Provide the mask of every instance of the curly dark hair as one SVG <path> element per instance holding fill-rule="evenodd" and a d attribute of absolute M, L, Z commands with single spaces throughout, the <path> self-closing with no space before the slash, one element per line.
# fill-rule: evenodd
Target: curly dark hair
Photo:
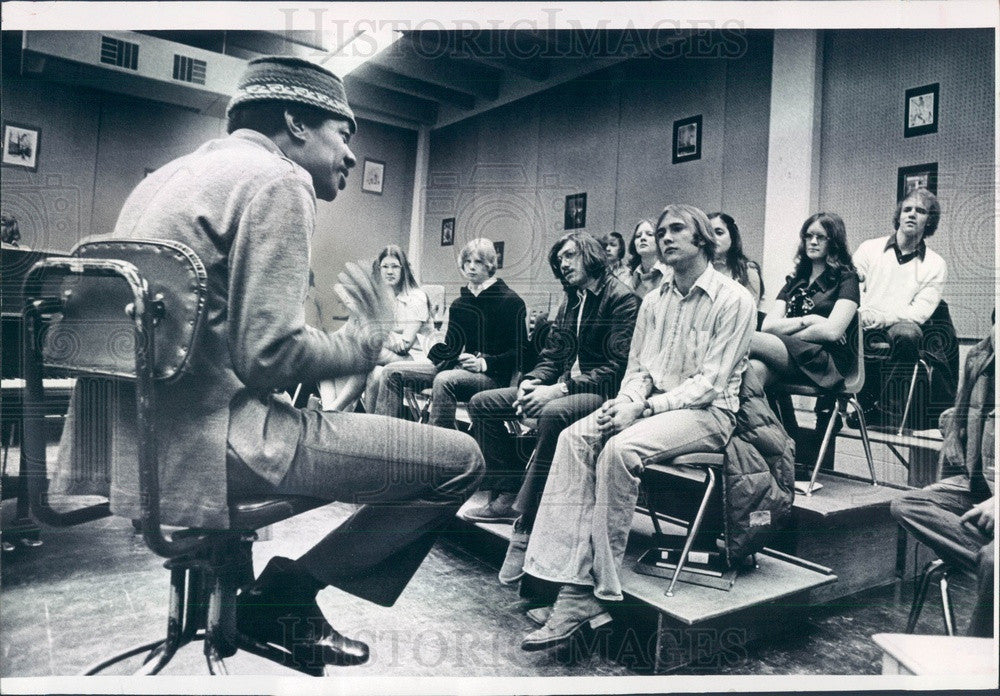
<path fill-rule="evenodd" d="M 602 280 L 608 271 L 608 259 L 607 254 L 601 242 L 588 233 L 584 232 L 574 231 L 565 234 L 556 241 L 551 248 L 548 257 L 549 264 L 555 277 L 565 284 L 560 269 L 558 254 L 565 243 L 572 241 L 576 244 L 583 260 L 584 268 L 589 277 Z"/>

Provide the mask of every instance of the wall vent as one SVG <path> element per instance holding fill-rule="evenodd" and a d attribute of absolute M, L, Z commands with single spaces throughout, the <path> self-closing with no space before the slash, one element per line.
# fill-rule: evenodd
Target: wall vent
<path fill-rule="evenodd" d="M 206 79 L 206 62 L 201 60 L 192 58 L 178 54 L 174 54 L 172 79 L 203 85 Z"/>
<path fill-rule="evenodd" d="M 101 36 L 101 62 L 107 64 L 132 70 L 138 70 L 138 63 L 139 45 L 112 37 Z"/>

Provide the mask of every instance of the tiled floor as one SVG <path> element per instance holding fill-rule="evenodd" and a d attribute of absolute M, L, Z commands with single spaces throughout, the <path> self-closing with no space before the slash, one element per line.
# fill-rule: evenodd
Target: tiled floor
<path fill-rule="evenodd" d="M 158 638 L 165 624 L 166 573 L 125 520 L 109 518 L 73 528 L 43 531 L 44 545 L 3 555 L 0 622 L 0 676 L 74 675 L 90 663 L 133 644 Z M 532 628 L 524 616 L 524 604 L 515 591 L 496 582 L 497 551 L 470 531 L 466 539 L 437 545 L 394 608 L 377 607 L 332 589 L 323 590 L 318 601 L 333 624 L 342 632 L 368 641 L 373 652 L 369 664 L 335 672 L 352 676 L 607 676 L 636 674 L 629 668 L 602 655 L 575 656 L 523 652 L 517 647 L 521 636 Z M 817 609 L 788 623 L 778 638 L 742 647 L 707 666 L 682 670 L 680 674 L 777 675 L 800 674 L 878 674 L 881 654 L 870 638 L 872 633 L 904 629 L 911 589 L 886 588 Z M 352 509 L 336 503 L 275 526 L 269 540 L 256 544 L 255 562 L 258 572 L 272 554 L 296 556 Z M 228 659 L 231 674 L 291 674 L 288 670 L 250 655 Z M 206 674 L 199 647 L 189 646 L 168 667 L 165 674 L 184 675 Z M 971 582 L 961 578 L 952 583 L 957 616 L 967 617 L 971 600 Z M 940 610 L 932 597 L 922 617 L 920 632 L 942 633 Z M 781 615 L 766 620 L 783 621 Z"/>

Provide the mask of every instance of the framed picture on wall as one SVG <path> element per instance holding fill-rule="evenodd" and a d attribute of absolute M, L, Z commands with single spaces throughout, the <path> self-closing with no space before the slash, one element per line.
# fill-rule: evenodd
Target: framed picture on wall
<path fill-rule="evenodd" d="M 381 161 L 365 158 L 362 176 L 362 191 L 381 195 L 383 191 L 385 162 Z"/>
<path fill-rule="evenodd" d="M 587 194 L 585 192 L 576 194 L 567 195 L 565 199 L 564 222 L 564 230 L 584 228 L 586 225 Z"/>
<path fill-rule="evenodd" d="M 921 187 L 926 188 L 936 195 L 937 194 L 938 162 L 899 167 L 897 177 L 897 202 L 902 201 L 911 190 Z"/>
<path fill-rule="evenodd" d="M 441 246 L 451 246 L 454 244 L 455 230 L 455 217 L 442 219 L 441 234 Z"/>
<path fill-rule="evenodd" d="M 3 122 L 3 140 L 2 165 L 24 168 L 33 171 L 37 171 L 41 129 L 32 126 L 7 121 Z"/>
<path fill-rule="evenodd" d="M 702 131 L 702 115 L 700 115 L 674 121 L 673 128 L 673 140 L 672 163 L 678 163 L 700 159 L 701 155 Z"/>
<path fill-rule="evenodd" d="M 496 268 L 501 270 L 504 266 L 504 261 L 505 241 L 494 241 L 494 246 L 497 258 L 496 261 Z"/>
<path fill-rule="evenodd" d="M 938 132 L 938 124 L 939 82 L 909 89 L 905 91 L 904 126 L 904 137 L 911 137 Z"/>

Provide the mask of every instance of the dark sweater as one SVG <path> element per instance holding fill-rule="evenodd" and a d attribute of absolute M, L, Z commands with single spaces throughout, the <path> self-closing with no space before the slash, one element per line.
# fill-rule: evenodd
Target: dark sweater
<path fill-rule="evenodd" d="M 457 359 L 460 353 L 480 354 L 486 361 L 486 374 L 502 386 L 507 386 L 515 372 L 521 369 L 520 355 L 527 342 L 526 329 L 526 305 L 519 295 L 508 287 L 501 278 L 475 297 L 466 286 L 461 288 L 459 296 L 450 305 L 447 331 L 444 342 L 435 344 L 428 355 L 440 371 L 457 367 Z"/>

